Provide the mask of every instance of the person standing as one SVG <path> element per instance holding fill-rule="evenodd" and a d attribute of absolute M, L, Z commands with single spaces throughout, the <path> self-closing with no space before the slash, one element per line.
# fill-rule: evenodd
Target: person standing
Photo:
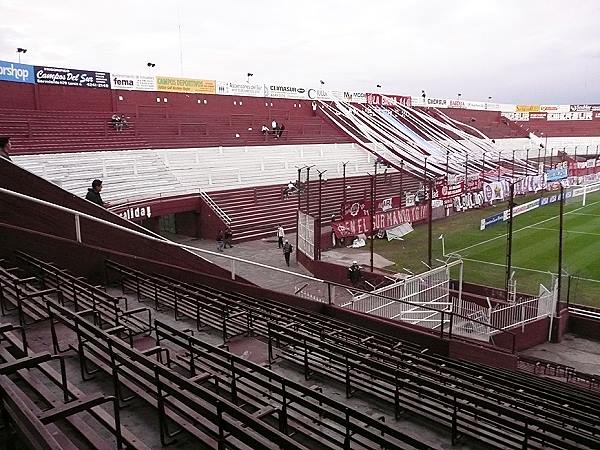
<path fill-rule="evenodd" d="M 278 248 L 282 248 L 284 244 L 284 240 L 285 234 L 284 228 L 280 225 L 278 225 L 277 232 L 278 244 Z"/>
<path fill-rule="evenodd" d="M 347 275 L 353 286 L 356 287 L 359 283 L 361 279 L 362 274 L 361 273 L 361 269 L 357 262 L 358 261 L 353 261 L 352 265 L 348 268 Z"/>
<path fill-rule="evenodd" d="M 102 207 L 107 207 L 111 205 L 108 203 L 103 201 L 100 194 L 102 190 L 102 181 L 98 179 L 94 179 L 92 183 L 92 188 L 88 188 L 88 191 L 85 198 L 89 201 L 98 205 Z"/>
<path fill-rule="evenodd" d="M 230 227 L 227 227 L 225 231 L 224 232 L 224 248 L 227 248 L 228 244 L 230 249 L 231 247 L 232 249 L 232 231 Z"/>
<path fill-rule="evenodd" d="M 3 158 L 10 160 L 9 152 L 11 151 L 11 146 L 10 137 L 4 136 L 0 136 L 0 157 Z"/>
<path fill-rule="evenodd" d="M 293 251 L 293 246 L 288 242 L 290 241 L 286 240 L 283 246 L 283 252 L 287 266 L 289 267 L 290 265 L 290 256 Z"/>
<path fill-rule="evenodd" d="M 217 249 L 219 252 L 223 252 L 224 242 L 224 234 L 222 230 L 219 230 L 216 237 Z"/>

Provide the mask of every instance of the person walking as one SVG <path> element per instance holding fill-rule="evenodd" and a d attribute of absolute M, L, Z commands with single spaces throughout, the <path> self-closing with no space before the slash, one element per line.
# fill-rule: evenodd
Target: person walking
<path fill-rule="evenodd" d="M 219 230 L 216 237 L 217 249 L 219 252 L 223 252 L 224 242 L 224 234 L 222 230 Z"/>
<path fill-rule="evenodd" d="M 4 158 L 8 160 L 12 159 L 8 156 L 11 150 L 11 146 L 10 137 L 6 136 L 0 136 L 0 158 Z"/>
<path fill-rule="evenodd" d="M 226 249 L 229 244 L 229 248 L 232 248 L 232 231 L 230 227 L 227 227 L 225 231 L 224 232 L 224 248 Z"/>
<path fill-rule="evenodd" d="M 351 282 L 354 287 L 356 287 L 359 283 L 361 279 L 362 275 L 361 273 L 361 269 L 357 262 L 358 261 L 353 261 L 352 265 L 348 268 L 347 275 L 348 278 Z"/>
<path fill-rule="evenodd" d="M 284 244 L 284 240 L 285 234 L 284 228 L 280 225 L 278 225 L 277 232 L 276 234 L 278 239 L 278 248 L 282 248 Z"/>
<path fill-rule="evenodd" d="M 286 240 L 283 246 L 283 252 L 287 266 L 289 267 L 290 265 L 290 256 L 293 251 L 293 246 L 288 242 L 290 241 Z"/>
<path fill-rule="evenodd" d="M 89 201 L 98 205 L 105 208 L 111 205 L 108 203 L 103 201 L 100 194 L 102 190 L 102 181 L 98 179 L 94 179 L 92 183 L 92 188 L 88 188 L 88 191 L 85 198 Z"/>

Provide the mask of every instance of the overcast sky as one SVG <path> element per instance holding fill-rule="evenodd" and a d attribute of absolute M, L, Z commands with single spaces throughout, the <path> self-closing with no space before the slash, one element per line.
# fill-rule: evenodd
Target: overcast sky
<path fill-rule="evenodd" d="M 189 0 L 128 0 L 101 2 L 86 2 L 71 0 L 0 0 L 0 59 L 17 61 L 16 47 L 26 47 L 28 51 L 21 61 L 32 64 L 107 71 L 117 73 L 148 74 L 147 61 L 156 63 L 155 74 L 180 76 L 180 42 L 178 28 L 180 23 L 184 77 L 245 81 L 247 72 L 254 73 L 253 81 L 318 87 L 320 78 L 326 82 L 326 88 L 374 92 L 376 84 L 382 84 L 384 93 L 418 95 L 423 88 L 430 97 L 454 97 L 461 91 L 463 99 L 483 100 L 492 95 L 494 101 L 509 103 L 600 103 L 600 0 L 306 0 L 302 1 L 226 0 L 211 1 Z"/>

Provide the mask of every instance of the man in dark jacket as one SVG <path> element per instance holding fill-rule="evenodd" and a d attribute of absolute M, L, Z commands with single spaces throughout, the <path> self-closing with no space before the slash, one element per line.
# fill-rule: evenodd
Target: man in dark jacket
<path fill-rule="evenodd" d="M 231 248 L 233 247 L 232 242 L 233 235 L 232 231 L 230 227 L 227 227 L 224 232 L 224 248 L 226 249 L 228 245 L 230 249 Z"/>
<path fill-rule="evenodd" d="M 289 267 L 290 265 L 290 256 L 293 250 L 293 246 L 290 244 L 288 240 L 285 240 L 285 242 L 283 246 L 283 252 L 287 266 Z"/>
<path fill-rule="evenodd" d="M 102 207 L 108 207 L 110 203 L 103 202 L 100 193 L 102 189 L 102 180 L 95 179 L 92 184 L 92 188 L 88 188 L 88 191 L 86 195 L 86 200 L 90 201 Z"/>
<path fill-rule="evenodd" d="M 10 160 L 9 151 L 10 153 L 11 147 L 10 137 L 0 136 L 0 157 L 3 158 Z"/>
<path fill-rule="evenodd" d="M 353 261 L 353 263 L 348 269 L 348 273 L 347 275 L 353 286 L 356 287 L 360 281 L 362 275 L 361 274 L 361 269 L 357 262 L 358 261 Z"/>

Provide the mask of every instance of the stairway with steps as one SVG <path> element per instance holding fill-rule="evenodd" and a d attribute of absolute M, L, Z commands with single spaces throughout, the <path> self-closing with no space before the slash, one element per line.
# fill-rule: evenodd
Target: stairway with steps
<path fill-rule="evenodd" d="M 212 199 L 232 220 L 231 227 L 236 241 L 259 239 L 266 237 L 274 237 L 277 226 L 281 224 L 288 233 L 296 230 L 296 213 L 298 205 L 298 198 L 295 194 L 286 199 L 282 196 L 283 185 L 265 186 L 215 192 L 210 193 Z M 339 216 L 343 198 L 344 183 L 342 178 L 335 178 L 323 183 L 322 190 L 322 210 L 323 224 L 330 223 L 332 215 Z M 346 202 L 361 201 L 370 196 L 370 176 L 359 176 L 346 178 L 346 186 L 351 186 L 346 193 Z M 400 172 L 394 172 L 384 175 L 379 175 L 377 185 L 377 199 L 400 194 Z M 318 216 L 318 180 L 311 180 L 309 191 L 309 211 L 311 215 Z M 403 192 L 415 192 L 420 184 L 416 178 L 404 173 L 402 178 Z M 306 196 L 304 192 L 300 199 L 302 203 L 302 209 L 306 211 Z"/>

